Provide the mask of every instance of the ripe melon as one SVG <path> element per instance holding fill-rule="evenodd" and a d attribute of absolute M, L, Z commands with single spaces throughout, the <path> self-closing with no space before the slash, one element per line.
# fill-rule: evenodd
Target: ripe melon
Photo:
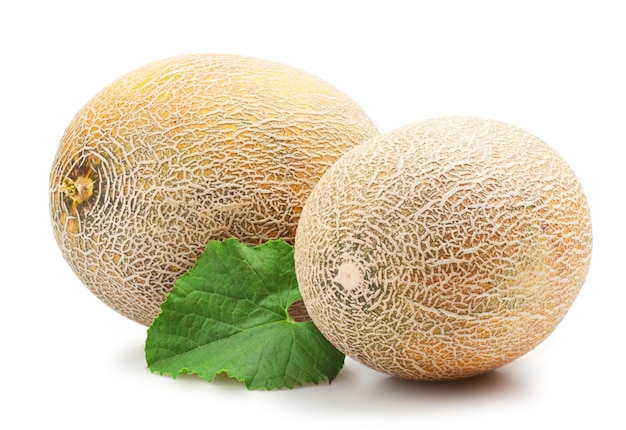
<path fill-rule="evenodd" d="M 235 237 L 252 245 L 280 237 L 292 243 L 303 204 L 315 183 L 342 153 L 378 132 L 370 119 L 354 101 L 326 82 L 303 71 L 277 63 L 233 55 L 205 54 L 170 58 L 144 66 L 116 80 L 91 99 L 77 114 L 63 134 L 50 174 L 50 210 L 54 234 L 63 255 L 76 274 L 95 295 L 118 312 L 146 326 L 151 323 L 176 279 L 190 269 L 209 241 Z"/>
<path fill-rule="evenodd" d="M 592 235 L 589 207 L 579 181 L 563 159 L 538 138 L 514 126 L 487 119 L 462 117 L 444 117 L 419 122 L 372 138 L 345 154 L 319 181 L 305 204 L 295 241 L 296 274 L 308 313 L 321 332 L 342 352 L 372 368 L 399 377 L 421 380 L 446 380 L 473 376 L 493 370 L 531 351 L 551 333 L 567 312 L 584 282 L 590 262 Z"/>

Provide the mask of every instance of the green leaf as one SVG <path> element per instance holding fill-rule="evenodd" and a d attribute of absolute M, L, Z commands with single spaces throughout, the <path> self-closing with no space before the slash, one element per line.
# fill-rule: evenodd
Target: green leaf
<path fill-rule="evenodd" d="M 310 320 L 299 322 L 289 318 L 289 308 L 301 299 L 295 275 L 293 248 L 283 240 L 272 241 L 253 247 L 241 243 L 236 239 L 210 242 L 190 272 L 180 277 L 161 308 L 161 312 L 148 329 L 145 353 L 150 371 L 174 377 L 186 373 L 196 374 L 210 382 L 219 374 L 224 373 L 245 383 L 247 388 L 274 390 L 334 379 L 344 364 L 344 355 L 329 343 Z"/>

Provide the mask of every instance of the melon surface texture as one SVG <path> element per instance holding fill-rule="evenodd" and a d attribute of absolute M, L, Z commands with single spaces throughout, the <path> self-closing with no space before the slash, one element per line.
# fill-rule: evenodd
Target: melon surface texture
<path fill-rule="evenodd" d="M 170 58 L 147 65 L 114 81 L 89 101 L 71 121 L 61 140 L 50 174 L 50 207 L 53 232 L 65 259 L 85 285 L 107 305 L 141 324 L 150 325 L 177 278 L 190 269 L 209 241 L 235 237 L 251 245 L 282 237 L 292 244 L 303 204 L 315 184 L 340 155 L 378 132 L 370 119 L 353 100 L 323 80 L 298 69 L 268 61 L 231 55 L 202 54 Z"/>
<path fill-rule="evenodd" d="M 305 204 L 296 237 L 295 254 L 297 277 L 308 313 L 321 332 L 342 352 L 376 370 L 404 378 L 423 380 L 446 380 L 474 376 L 502 366 L 535 348 L 555 329 L 572 304 L 584 282 L 590 263 L 592 243 L 590 212 L 581 185 L 567 163 L 540 139 L 514 126 L 488 119 L 461 117 L 445 117 L 422 121 L 372 138 L 345 154 L 321 179 Z"/>

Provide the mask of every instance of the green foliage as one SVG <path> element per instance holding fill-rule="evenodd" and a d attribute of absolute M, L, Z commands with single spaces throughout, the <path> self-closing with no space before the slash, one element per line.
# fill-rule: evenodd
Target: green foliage
<path fill-rule="evenodd" d="M 302 299 L 296 281 L 292 247 L 283 240 L 271 241 L 251 248 L 234 239 L 210 242 L 192 270 L 179 279 L 162 306 L 162 311 L 149 328 L 145 350 L 148 366 L 153 372 L 174 377 L 186 373 L 196 374 L 210 382 L 219 374 L 224 373 L 245 383 L 247 388 L 274 390 L 334 379 L 343 366 L 344 356 L 327 341 L 311 321 L 297 322 L 289 318 L 289 306 Z"/>

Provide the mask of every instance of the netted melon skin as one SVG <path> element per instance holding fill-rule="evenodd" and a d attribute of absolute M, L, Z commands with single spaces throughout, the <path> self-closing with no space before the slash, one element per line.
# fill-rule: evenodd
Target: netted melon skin
<path fill-rule="evenodd" d="M 342 352 L 376 370 L 399 377 L 420 380 L 449 380 L 474 376 L 493 370 L 529 352 L 551 334 L 573 303 L 586 278 L 591 259 L 592 231 L 589 207 L 579 181 L 564 160 L 540 139 L 509 124 L 481 118 L 445 117 L 422 121 L 375 137 L 347 153 L 324 175 L 305 204 L 296 237 L 295 250 L 297 278 L 308 313 L 321 332 Z"/>
<path fill-rule="evenodd" d="M 50 174 L 50 210 L 54 236 L 68 264 L 88 288 L 105 303 L 126 317 L 149 326 L 178 277 L 190 269 L 209 241 L 235 237 L 253 245 L 281 237 L 292 244 L 302 206 L 315 183 L 340 155 L 378 132 L 369 117 L 352 99 L 321 79 L 296 68 L 264 60 L 224 54 L 200 54 L 170 58 L 144 66 L 112 82 L 85 105 L 70 123 L 62 137 Z M 85 177 L 93 181 L 92 192 L 78 203 L 67 192 Z"/>

